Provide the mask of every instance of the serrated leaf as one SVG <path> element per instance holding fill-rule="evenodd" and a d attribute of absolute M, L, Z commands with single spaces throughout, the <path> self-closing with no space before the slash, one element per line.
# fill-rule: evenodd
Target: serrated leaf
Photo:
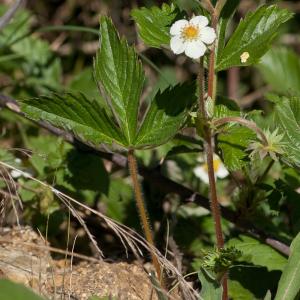
<path fill-rule="evenodd" d="M 284 154 L 284 158 L 287 162 L 297 165 L 295 166 L 300 166 L 300 103 L 300 98 L 296 97 L 293 97 L 289 99 L 285 97 L 272 98 L 277 102 L 274 108 L 273 122 L 279 129 L 280 133 L 284 134 L 283 140 L 286 144 L 285 143 L 286 153 Z"/>
<path fill-rule="evenodd" d="M 184 85 L 178 85 L 167 89 L 162 92 L 159 91 L 153 100 L 147 112 L 137 136 L 135 143 L 134 143 L 136 147 L 141 148 L 162 144 L 173 137 L 176 134 L 183 124 L 187 116 L 187 111 L 191 106 L 194 101 L 196 101 L 195 89 L 195 85 L 186 84 Z"/>
<path fill-rule="evenodd" d="M 144 43 L 152 47 L 158 48 L 162 45 L 169 45 L 170 41 L 170 35 L 169 31 L 172 24 L 175 20 L 178 14 L 178 10 L 176 10 L 174 5 L 163 4 L 161 8 L 155 6 L 151 8 L 146 8 L 134 9 L 132 12 L 132 16 L 136 23 L 139 31 L 139 34 Z"/>
<path fill-rule="evenodd" d="M 247 163 L 244 159 L 248 156 L 245 150 L 249 144 L 252 139 L 254 139 L 255 135 L 251 130 L 247 128 L 235 125 L 230 127 L 223 133 L 218 135 L 218 146 L 221 150 L 224 161 L 225 166 L 231 171 L 239 170 Z"/>
<path fill-rule="evenodd" d="M 222 97 L 218 97 L 217 100 L 214 110 L 214 118 L 220 118 L 232 116 L 241 116 L 240 108 L 239 107 L 236 102 L 230 99 Z"/>
<path fill-rule="evenodd" d="M 300 58 L 293 50 L 282 47 L 272 49 L 265 54 L 262 58 L 258 66 L 258 68 L 261 72 L 266 82 L 271 86 L 274 91 L 287 95 L 300 95 Z"/>
<path fill-rule="evenodd" d="M 198 273 L 198 277 L 201 283 L 201 286 L 200 299 L 207 300 L 221 300 L 222 298 L 222 292 L 223 290 L 221 285 L 215 280 L 211 277 L 205 269 L 201 268 L 199 272 Z"/>
<path fill-rule="evenodd" d="M 77 136 L 86 141 L 96 144 L 105 143 L 109 144 L 116 143 L 124 146 L 124 140 L 121 135 L 120 135 L 116 126 L 107 115 L 103 108 L 101 108 L 97 102 L 88 100 L 83 94 L 74 94 L 69 93 L 61 95 L 53 94 L 49 96 L 42 96 L 38 98 L 28 99 L 21 102 L 21 110 L 30 118 L 37 121 L 42 120 L 46 120 L 55 126 L 72 132 Z"/>
<path fill-rule="evenodd" d="M 109 100 L 112 110 L 129 145 L 132 143 L 136 136 L 138 112 L 140 96 L 142 91 L 144 80 L 144 74 L 142 66 L 138 59 L 133 47 L 129 47 L 126 40 L 120 38 L 111 20 L 105 16 L 100 19 L 100 48 L 97 54 L 94 64 L 95 76 L 97 83 L 101 86 Z"/>
<path fill-rule="evenodd" d="M 300 278 L 300 234 L 298 234 L 291 244 L 291 253 L 286 266 L 284 269 L 278 285 L 278 288 L 275 300 L 294 300 L 298 294 L 300 290 L 300 284 L 299 286 Z"/>
<path fill-rule="evenodd" d="M 262 56 L 267 52 L 278 31 L 279 27 L 294 15 L 287 10 L 279 8 L 275 5 L 263 6 L 257 9 L 256 11 L 248 13 L 245 18 L 241 21 L 220 55 L 216 67 L 217 71 L 224 70 L 234 66 L 248 66 L 257 63 Z M 249 54 L 247 61 L 243 63 L 240 56 L 245 52 Z"/>
<path fill-rule="evenodd" d="M 265 266 L 269 271 L 278 270 L 283 270 L 288 260 L 282 255 L 271 247 L 267 245 L 262 243 L 258 240 L 254 238 L 245 235 L 241 235 L 237 238 L 234 238 L 228 241 L 227 244 L 228 247 L 232 246 L 234 247 L 242 252 L 242 257 L 238 260 L 260 266 Z"/>

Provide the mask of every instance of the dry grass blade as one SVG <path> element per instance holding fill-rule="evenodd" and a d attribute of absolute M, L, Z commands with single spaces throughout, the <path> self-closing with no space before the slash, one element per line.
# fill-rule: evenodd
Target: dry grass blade
<path fill-rule="evenodd" d="M 189 283 L 185 281 L 184 277 L 172 263 L 166 259 L 160 251 L 151 245 L 142 237 L 133 230 L 125 225 L 121 224 L 75 199 L 65 194 L 48 184 L 35 178 L 7 163 L 0 161 L 0 166 L 12 170 L 18 171 L 29 179 L 30 179 L 38 183 L 45 188 L 51 189 L 53 193 L 57 195 L 64 205 L 68 207 L 75 218 L 77 218 L 86 231 L 93 244 L 97 243 L 89 231 L 82 217 L 77 212 L 73 205 L 77 205 L 99 217 L 106 222 L 106 223 L 116 234 L 120 239 L 125 248 L 127 244 L 133 253 L 138 257 L 142 256 L 141 246 L 149 252 L 153 252 L 156 254 L 159 261 L 169 276 L 175 277 L 182 287 L 189 300 L 198 299 L 198 294 Z M 168 297 L 172 299 L 173 297 L 168 293 Z M 101 250 L 97 247 L 102 255 Z"/>

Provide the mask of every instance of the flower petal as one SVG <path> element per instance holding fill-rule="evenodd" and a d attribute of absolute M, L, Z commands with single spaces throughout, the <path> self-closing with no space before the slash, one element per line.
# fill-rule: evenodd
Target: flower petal
<path fill-rule="evenodd" d="M 214 29 L 211 27 L 205 27 L 200 30 L 200 37 L 201 41 L 207 44 L 210 44 L 214 42 L 216 38 L 216 34 Z"/>
<path fill-rule="evenodd" d="M 222 163 L 216 173 L 216 175 L 217 177 L 222 179 L 223 178 L 227 177 L 229 174 L 228 170 L 225 168 L 223 164 Z"/>
<path fill-rule="evenodd" d="M 205 51 L 206 51 L 206 47 L 201 41 L 197 40 L 195 41 L 193 41 L 186 44 L 185 54 L 189 57 L 195 59 L 197 59 L 204 55 Z"/>
<path fill-rule="evenodd" d="M 198 28 L 202 28 L 208 25 L 209 21 L 208 20 L 205 16 L 195 16 L 197 17 L 193 17 L 190 21 L 190 25 L 191 24 L 198 26 L 200 27 Z"/>
<path fill-rule="evenodd" d="M 170 45 L 172 51 L 176 54 L 180 54 L 184 52 L 186 48 L 186 44 L 180 36 L 175 36 L 171 38 Z"/>
<path fill-rule="evenodd" d="M 188 25 L 189 22 L 186 20 L 180 20 L 176 21 L 171 27 L 170 30 L 170 34 L 173 35 L 180 35 L 183 28 Z"/>
<path fill-rule="evenodd" d="M 199 166 L 193 169 L 195 176 L 202 180 L 203 182 L 207 184 L 209 183 L 209 179 L 207 171 L 202 167 L 204 166 Z"/>

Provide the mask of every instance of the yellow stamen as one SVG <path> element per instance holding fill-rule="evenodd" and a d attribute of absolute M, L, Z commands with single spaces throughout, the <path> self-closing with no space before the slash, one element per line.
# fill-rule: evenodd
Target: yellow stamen
<path fill-rule="evenodd" d="M 199 35 L 199 28 L 195 26 L 191 25 L 189 25 L 185 27 L 182 32 L 182 37 L 186 40 L 190 40 L 197 39 Z"/>
<path fill-rule="evenodd" d="M 221 161 L 219 159 L 215 159 L 214 158 L 213 163 L 214 172 L 218 172 L 219 168 L 220 170 L 221 165 Z M 203 166 L 204 172 L 205 170 L 208 174 L 208 165 L 205 163 Z"/>

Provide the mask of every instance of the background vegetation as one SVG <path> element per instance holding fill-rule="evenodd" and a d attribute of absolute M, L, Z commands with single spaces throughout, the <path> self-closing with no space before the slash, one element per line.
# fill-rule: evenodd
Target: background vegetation
<path fill-rule="evenodd" d="M 111 17 L 121 36 L 125 36 L 130 44 L 134 44 L 146 72 L 146 82 L 142 93 L 141 116 L 158 90 L 186 81 L 196 80 L 198 68 L 190 59 L 183 56 L 175 56 L 168 50 L 161 50 L 147 47 L 139 37 L 131 15 L 132 9 L 144 6 L 161 5 L 164 1 L 96 1 L 28 1 L 25 7 L 19 10 L 14 19 L 0 32 L 0 108 L 0 160 L 26 172 L 29 176 L 24 176 L 0 166 L 1 226 L 11 226 L 19 223 L 39 229 L 56 248 L 70 248 L 74 239 L 78 235 L 74 251 L 90 255 L 98 255 L 93 244 L 79 222 L 51 189 L 43 187 L 30 176 L 48 184 L 109 217 L 141 233 L 141 228 L 136 210 L 133 193 L 125 159 L 122 155 L 113 154 L 103 147 L 93 148 L 43 123 L 37 124 L 23 118 L 14 100 L 36 97 L 54 92 L 80 92 L 99 101 L 98 88 L 94 82 L 92 70 L 93 60 L 99 45 L 99 15 L 107 15 Z M 255 136 L 245 128 L 233 127 L 230 132 L 220 137 L 218 147 L 222 151 L 225 164 L 231 175 L 218 182 L 219 200 L 222 206 L 223 224 L 226 246 L 241 251 L 241 255 L 230 269 L 229 276 L 230 298 L 235 299 L 263 299 L 269 290 L 274 295 L 290 251 L 288 246 L 300 230 L 300 182 L 299 169 L 290 162 L 300 162 L 299 148 L 292 151 L 281 161 L 274 161 L 269 157 L 262 160 L 258 158 L 250 163 L 249 153 L 244 151 Z M 208 185 L 195 176 L 194 168 L 200 165 L 199 153 L 203 146 L 192 129 L 188 128 L 164 145 L 152 150 L 137 151 L 144 194 L 155 235 L 156 244 L 163 254 L 167 243 L 170 251 L 168 257 L 183 274 L 193 273 L 187 279 L 200 289 L 197 272 L 215 245 L 214 225 L 209 211 L 208 194 Z M 280 8 L 284 7 L 295 13 L 293 19 L 283 25 L 272 49 L 256 64 L 249 68 L 232 68 L 221 73 L 217 93 L 231 99 L 263 129 L 274 128 L 274 117 L 287 108 L 275 105 L 274 93 L 283 96 L 300 96 L 300 22 L 298 1 L 277 1 Z M 115 258 L 128 260 L 122 244 L 106 222 L 93 216 L 87 209 L 78 208 L 79 213 L 105 255 Z M 238 6 L 237 13 L 230 25 L 231 32 L 235 29 L 240 19 L 263 3 L 271 4 L 275 1 L 262 1 L 242 0 Z M 289 125 L 299 138 L 300 109 L 298 97 L 290 106 L 294 122 Z M 176 4 L 190 14 L 198 12 L 197 1 L 186 1 L 176 0 Z M 0 17 L 5 12 L 12 1 L 4 0 L 0 7 Z M 133 253 L 129 253 L 129 259 L 134 259 Z"/>

